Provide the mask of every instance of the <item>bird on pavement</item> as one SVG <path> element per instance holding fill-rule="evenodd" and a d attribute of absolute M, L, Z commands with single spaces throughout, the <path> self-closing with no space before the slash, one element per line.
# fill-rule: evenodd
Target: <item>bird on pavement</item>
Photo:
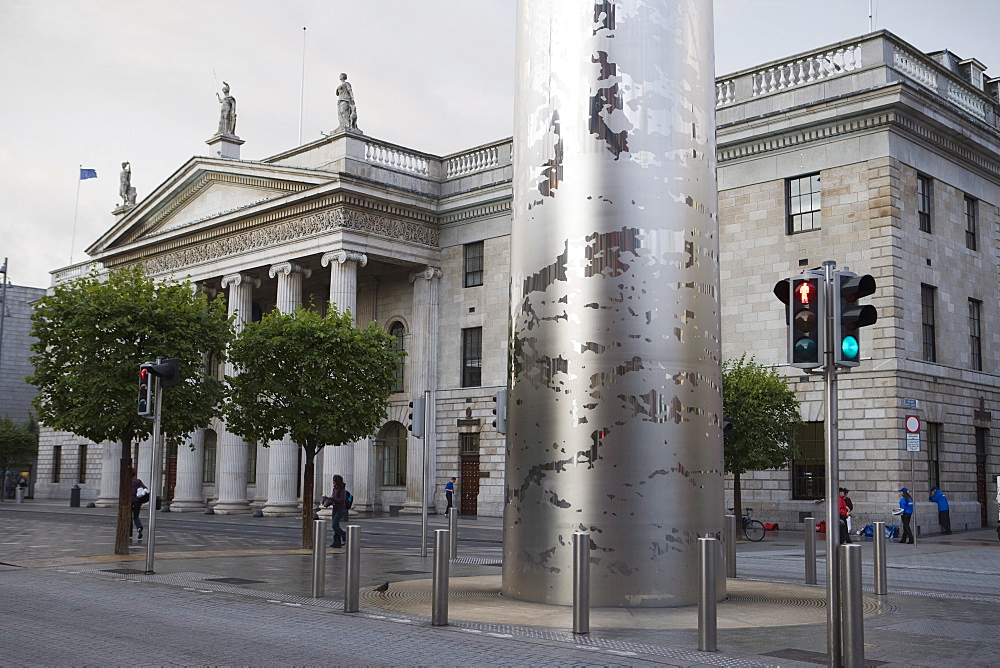
<path fill-rule="evenodd" d="M 389 587 L 389 582 L 388 581 L 378 586 L 373 589 L 373 591 L 385 594 Z"/>

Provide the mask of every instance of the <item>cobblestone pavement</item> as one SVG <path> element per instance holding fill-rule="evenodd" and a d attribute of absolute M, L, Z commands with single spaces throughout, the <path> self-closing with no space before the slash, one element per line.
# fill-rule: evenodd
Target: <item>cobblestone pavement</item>
<path fill-rule="evenodd" d="M 299 519 L 158 513 L 154 574 L 145 575 L 145 545 L 136 543 L 130 556 L 113 555 L 114 510 L 73 508 L 31 500 L 25 504 L 0 503 L 0 626 L 3 630 L 2 665 L 614 665 L 825 665 L 826 636 L 823 588 L 802 586 L 802 534 L 784 531 L 757 544 L 739 543 L 738 578 L 729 582 L 730 600 L 719 604 L 719 653 L 698 653 L 696 613 L 692 608 L 659 612 L 593 609 L 590 635 L 574 636 L 564 618 L 567 609 L 550 606 L 540 613 L 526 604 L 499 600 L 497 594 L 502 532 L 498 519 L 461 522 L 459 560 L 451 564 L 453 600 L 449 627 L 430 626 L 426 581 L 431 577 L 432 556 L 419 557 L 420 517 L 351 519 L 362 527 L 362 613 L 350 615 L 342 613 L 343 550 L 328 550 L 326 598 L 311 599 L 311 553 L 300 548 Z M 865 596 L 866 664 L 910 666 L 1000 666 L 1000 646 L 995 621 L 1000 605 L 1000 546 L 992 529 L 924 540 L 917 546 L 889 546 L 889 597 Z M 372 585 L 393 582 L 385 599 L 371 593 Z M 866 581 L 870 572 L 871 544 L 864 546 Z M 431 518 L 431 529 L 446 527 L 443 518 Z"/>

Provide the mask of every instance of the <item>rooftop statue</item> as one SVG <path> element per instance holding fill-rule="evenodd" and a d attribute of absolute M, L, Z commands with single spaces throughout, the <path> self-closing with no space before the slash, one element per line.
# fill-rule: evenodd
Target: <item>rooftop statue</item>
<path fill-rule="evenodd" d="M 130 163 L 127 161 L 122 163 L 122 170 L 120 174 L 120 196 L 123 201 L 122 207 L 126 207 L 135 205 L 136 199 L 136 189 L 132 187 L 130 182 L 131 178 L 131 172 Z"/>
<path fill-rule="evenodd" d="M 227 82 L 223 81 L 222 95 L 216 94 L 221 106 L 220 109 L 220 117 L 217 135 L 224 135 L 235 136 L 236 118 L 236 100 L 230 93 L 230 88 Z"/>
<path fill-rule="evenodd" d="M 358 131 L 356 105 L 351 84 L 347 81 L 347 77 L 346 73 L 340 73 L 340 77 L 341 84 L 337 87 L 336 91 L 338 98 L 338 113 L 339 125 L 336 131 L 350 130 Z"/>

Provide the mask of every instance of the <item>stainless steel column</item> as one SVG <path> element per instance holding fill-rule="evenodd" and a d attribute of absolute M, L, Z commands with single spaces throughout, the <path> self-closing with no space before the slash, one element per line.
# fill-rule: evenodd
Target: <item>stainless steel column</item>
<path fill-rule="evenodd" d="M 737 558 L 736 545 L 737 527 L 735 515 L 725 515 L 724 534 L 724 538 L 726 546 L 726 557 L 727 577 L 734 578 L 737 576 L 737 567 L 736 562 Z"/>
<path fill-rule="evenodd" d="M 359 611 L 360 556 L 360 525 L 349 525 L 345 528 L 347 532 L 345 578 L 344 612 L 351 613 Z"/>
<path fill-rule="evenodd" d="M 885 522 L 874 522 L 873 527 L 874 549 L 874 593 L 877 595 L 887 595 L 887 559 L 885 528 Z"/>
<path fill-rule="evenodd" d="M 327 527 L 324 520 L 314 520 L 312 560 L 312 597 L 317 598 L 324 598 L 325 584 L 326 544 Z"/>
<path fill-rule="evenodd" d="M 591 534 L 586 532 L 574 532 L 573 537 L 573 630 L 575 634 L 589 634 L 590 589 L 590 560 Z"/>
<path fill-rule="evenodd" d="M 452 507 L 449 511 L 450 552 L 450 559 L 453 559 L 457 557 L 458 528 L 458 508 Z"/>
<path fill-rule="evenodd" d="M 856 544 L 839 545 L 839 565 L 841 578 L 842 630 L 842 665 L 846 668 L 864 668 L 864 626 L 862 588 L 862 547 Z"/>
<path fill-rule="evenodd" d="M 438 626 L 448 625 L 449 560 L 449 549 L 450 545 L 449 530 L 435 530 L 434 562 L 432 586 L 432 626 Z"/>
<path fill-rule="evenodd" d="M 812 585 L 817 584 L 817 563 L 816 540 L 816 521 L 814 517 L 804 517 L 805 545 L 805 583 Z"/>
<path fill-rule="evenodd" d="M 724 514 L 718 232 L 714 112 L 715 96 L 712 4 L 698 0 L 607 1 L 520 0 L 515 64 L 518 74 L 514 140 L 513 215 L 511 234 L 511 323 L 503 577 L 502 594 L 513 599 L 570 605 L 573 555 L 570 534 L 585 527 L 602 559 L 593 564 L 593 606 L 658 607 L 694 605 L 698 599 L 698 536 L 721 534 Z"/>
<path fill-rule="evenodd" d="M 716 576 L 716 564 L 717 542 L 714 537 L 700 537 L 699 542 L 700 570 L 700 579 L 698 613 L 698 651 L 712 652 L 717 651 Z"/>

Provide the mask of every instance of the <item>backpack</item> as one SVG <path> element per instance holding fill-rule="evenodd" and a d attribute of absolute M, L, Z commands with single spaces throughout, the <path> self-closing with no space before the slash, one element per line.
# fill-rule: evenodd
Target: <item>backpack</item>
<path fill-rule="evenodd" d="M 144 504 L 150 501 L 151 493 L 147 488 L 142 487 L 144 488 L 140 488 L 140 491 L 144 489 L 146 490 L 146 493 L 142 495 L 137 497 L 140 503 Z"/>
<path fill-rule="evenodd" d="M 349 510 L 350 509 L 352 508 L 354 497 L 348 490 L 345 503 L 345 508 Z"/>

